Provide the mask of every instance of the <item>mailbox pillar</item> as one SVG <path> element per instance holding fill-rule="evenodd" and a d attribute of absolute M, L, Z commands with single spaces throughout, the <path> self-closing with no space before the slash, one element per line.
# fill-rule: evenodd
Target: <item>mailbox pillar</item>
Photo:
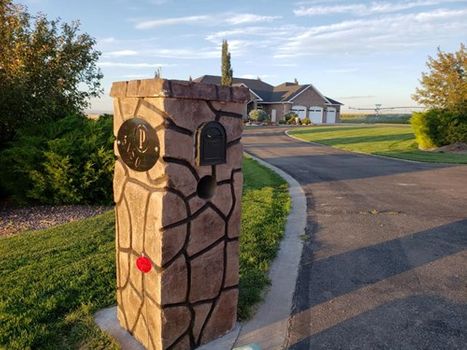
<path fill-rule="evenodd" d="M 113 83 L 111 91 L 114 103 L 114 125 L 116 161 L 114 179 L 114 197 L 116 205 L 116 246 L 118 318 L 121 325 L 131 333 L 148 349 L 193 349 L 230 331 L 235 325 L 238 294 L 239 243 L 242 185 L 242 146 L 240 142 L 249 91 L 243 87 L 221 87 L 216 85 L 161 79 L 151 79 Z"/>

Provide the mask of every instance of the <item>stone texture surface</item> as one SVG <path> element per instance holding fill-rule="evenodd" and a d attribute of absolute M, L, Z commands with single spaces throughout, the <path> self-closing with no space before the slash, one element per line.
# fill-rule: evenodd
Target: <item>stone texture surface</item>
<path fill-rule="evenodd" d="M 191 318 L 191 314 L 189 308 L 185 306 L 179 306 L 175 307 L 170 307 L 165 309 L 163 314 L 161 328 L 162 326 L 162 343 L 164 349 L 174 344 L 177 339 L 178 338 L 189 331 L 190 322 Z"/>
<path fill-rule="evenodd" d="M 191 221 L 191 232 L 187 249 L 188 254 L 190 256 L 199 252 L 207 247 L 223 236 L 225 231 L 225 222 L 212 208 L 208 208 Z"/>
<path fill-rule="evenodd" d="M 238 238 L 240 230 L 242 178 L 242 146 L 240 140 L 243 126 L 242 115 L 246 110 L 245 103 L 248 98 L 248 89 L 237 87 L 233 88 L 187 82 L 152 79 L 114 83 L 110 94 L 114 97 L 114 131 L 115 135 L 124 121 L 135 117 L 146 119 L 156 131 L 160 147 L 160 157 L 152 168 L 145 172 L 133 171 L 119 158 L 118 149 L 114 147 L 117 158 L 114 179 L 114 198 L 116 203 L 117 285 L 118 319 L 121 325 L 131 333 L 148 349 L 192 349 L 229 331 L 235 324 L 238 293 Z M 213 166 L 196 166 L 196 131 L 202 123 L 215 120 L 221 122 L 226 130 L 227 146 L 227 163 Z M 197 196 L 198 180 L 207 175 L 216 177 L 217 186 L 212 198 L 204 199 Z M 136 268 L 136 259 L 142 256 L 149 257 L 153 268 L 146 274 Z"/>
<path fill-rule="evenodd" d="M 222 280 L 224 272 L 224 243 L 221 242 L 205 253 L 197 257 L 191 261 L 191 286 L 189 300 L 191 303 L 215 298 L 218 294 L 222 286 Z"/>
<path fill-rule="evenodd" d="M 206 303 L 200 304 L 193 307 L 195 314 L 195 316 L 193 328 L 193 335 L 195 339 L 195 341 L 198 341 L 201 333 L 202 328 L 207 318 L 208 314 L 211 309 L 212 305 L 212 302 L 208 302 Z"/>
<path fill-rule="evenodd" d="M 223 291 L 217 301 L 211 316 L 206 325 L 204 333 L 202 334 L 201 341 L 202 344 L 207 343 L 208 341 L 223 335 L 230 331 L 235 326 L 238 297 L 238 289 L 237 289 Z"/>
<path fill-rule="evenodd" d="M 227 243 L 227 256 L 226 269 L 225 276 L 224 287 L 236 286 L 239 282 L 239 241 L 238 240 Z"/>
<path fill-rule="evenodd" d="M 162 271 L 161 282 L 159 289 L 161 296 L 161 300 L 160 304 L 163 305 L 178 303 L 182 303 L 186 299 L 188 284 L 188 275 L 186 261 L 184 255 L 180 255 L 170 266 Z"/>
<path fill-rule="evenodd" d="M 140 80 L 117 82 L 113 83 L 110 93 L 111 96 L 120 98 L 125 97 L 160 97 L 184 99 L 205 100 L 214 100 L 226 102 L 246 103 L 250 97 L 249 89 L 245 87 L 226 87 L 210 84 L 206 84 L 186 81 L 157 79 L 144 79 Z"/>

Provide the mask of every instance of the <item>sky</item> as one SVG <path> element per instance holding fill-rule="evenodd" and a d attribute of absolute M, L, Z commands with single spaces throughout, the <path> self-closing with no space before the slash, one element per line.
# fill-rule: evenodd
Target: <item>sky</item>
<path fill-rule="evenodd" d="M 403 1 L 323 0 L 296 1 L 238 0 L 86 0 L 74 1 L 52 0 L 24 0 L 18 2 L 26 5 L 32 13 L 43 12 L 50 18 L 60 18 L 65 21 L 79 20 L 83 31 L 94 37 L 97 42 L 96 48 L 102 52 L 98 64 L 104 75 L 103 84 L 105 92 L 101 98 L 92 100 L 91 112 L 110 112 L 112 108 L 109 92 L 112 81 L 152 78 L 159 67 L 163 78 L 185 80 L 207 74 L 220 75 L 220 56 L 222 39 L 228 39 L 235 77 L 259 79 L 275 85 L 296 79 L 302 84 L 311 83 L 325 95 L 344 103 L 344 112 L 351 107 L 371 107 L 381 103 L 383 107 L 416 106 L 411 96 L 417 86 L 428 56 L 435 56 L 438 47 L 444 51 L 456 51 L 467 39 L 467 0 L 407 0 Z"/>

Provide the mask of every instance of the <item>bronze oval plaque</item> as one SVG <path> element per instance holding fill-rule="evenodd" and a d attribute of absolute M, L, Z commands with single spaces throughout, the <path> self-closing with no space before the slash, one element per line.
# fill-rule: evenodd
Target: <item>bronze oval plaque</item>
<path fill-rule="evenodd" d="M 119 129 L 117 137 L 117 144 L 120 156 L 124 163 L 134 170 L 143 172 L 148 170 L 154 166 L 158 159 L 160 151 L 159 147 L 159 143 L 155 129 L 148 123 L 144 120 L 139 118 L 133 118 L 124 122 Z"/>

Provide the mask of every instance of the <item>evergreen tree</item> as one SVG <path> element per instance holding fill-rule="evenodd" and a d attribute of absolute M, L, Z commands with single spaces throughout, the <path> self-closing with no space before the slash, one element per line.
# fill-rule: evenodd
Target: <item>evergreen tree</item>
<path fill-rule="evenodd" d="M 228 50 L 228 44 L 227 40 L 223 40 L 222 47 L 222 68 L 221 66 L 222 72 L 221 85 L 224 86 L 230 86 L 232 85 L 233 75 L 233 71 L 231 67 L 231 56 Z"/>

